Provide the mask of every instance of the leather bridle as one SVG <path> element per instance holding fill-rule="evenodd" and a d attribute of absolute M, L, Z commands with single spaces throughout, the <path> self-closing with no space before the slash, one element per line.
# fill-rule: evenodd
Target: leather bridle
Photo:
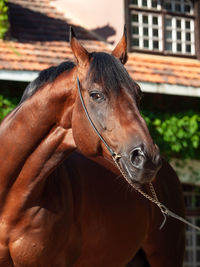
<path fill-rule="evenodd" d="M 78 76 L 77 79 L 78 90 L 81 102 L 86 115 L 92 127 L 100 139 L 106 147 L 107 149 L 110 153 L 113 159 L 114 158 L 116 160 L 120 159 L 121 157 L 120 155 L 113 151 L 113 149 L 109 146 L 105 140 L 99 132 L 95 125 L 94 124 L 88 112 L 85 104 L 83 98 L 80 87 L 80 82 Z"/>

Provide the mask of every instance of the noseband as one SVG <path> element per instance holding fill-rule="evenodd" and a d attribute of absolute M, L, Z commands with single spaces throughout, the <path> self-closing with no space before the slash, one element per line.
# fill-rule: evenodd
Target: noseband
<path fill-rule="evenodd" d="M 80 82 L 78 76 L 77 78 L 77 82 L 78 90 L 81 102 L 86 115 L 92 127 L 100 139 L 106 147 L 110 153 L 112 157 L 113 160 L 123 176 L 131 187 L 132 187 L 138 192 L 150 201 L 156 205 L 157 205 L 164 217 L 164 219 L 160 227 L 161 230 L 165 224 L 167 217 L 168 216 L 172 217 L 188 225 L 196 230 L 200 232 L 200 227 L 197 226 L 191 223 L 180 216 L 169 210 L 166 206 L 159 202 L 154 188 L 152 183 L 149 183 L 150 190 L 152 194 L 153 198 L 144 192 L 134 183 L 130 181 L 125 172 L 124 172 L 119 164 L 119 161 L 121 157 L 120 155 L 113 151 L 111 147 L 110 147 L 102 136 L 97 129 L 92 120 L 88 112 L 85 104 L 83 98 L 80 87 Z"/>

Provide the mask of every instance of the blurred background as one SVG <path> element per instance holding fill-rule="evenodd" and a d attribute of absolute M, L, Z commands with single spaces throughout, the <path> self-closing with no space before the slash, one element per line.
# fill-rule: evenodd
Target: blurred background
<path fill-rule="evenodd" d="M 200 226 L 200 0 L 103 0 L 99 1 L 89 0 L 0 0 L 0 121 L 11 110 L 16 106 L 27 84 L 38 76 L 39 71 L 67 60 L 73 60 L 68 41 L 69 25 L 73 26 L 77 36 L 89 51 L 111 51 L 122 36 L 124 24 L 126 24 L 128 37 L 128 52 L 129 58 L 126 67 L 132 78 L 140 85 L 144 95 L 141 104 L 141 111 L 147 123 L 154 140 L 158 144 L 163 155 L 169 160 L 176 170 L 182 183 L 184 192 L 188 219 L 192 222 Z M 184 267 L 200 267 L 200 234 L 191 229 L 187 229 L 187 238 L 185 262 Z"/>

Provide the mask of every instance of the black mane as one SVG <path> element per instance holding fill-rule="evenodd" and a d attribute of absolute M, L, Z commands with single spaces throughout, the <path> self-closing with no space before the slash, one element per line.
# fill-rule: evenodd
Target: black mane
<path fill-rule="evenodd" d="M 88 76 L 90 83 L 97 83 L 101 84 L 106 92 L 109 93 L 111 89 L 112 92 L 118 94 L 121 88 L 123 88 L 131 93 L 136 100 L 140 99 L 141 95 L 140 87 L 132 80 L 127 71 L 124 67 L 120 61 L 113 56 L 102 52 L 92 53 L 92 60 L 89 71 Z M 53 82 L 57 77 L 59 75 L 66 70 L 72 69 L 76 65 L 72 62 L 68 61 L 64 62 L 57 66 L 51 67 L 40 72 L 39 76 L 27 86 L 25 90 L 20 103 L 24 101 L 30 97 L 46 83 L 49 82 Z"/>
<path fill-rule="evenodd" d="M 21 99 L 21 101 L 20 103 L 24 101 L 28 98 L 30 97 L 40 88 L 46 83 L 49 82 L 53 82 L 60 74 L 66 70 L 70 70 L 71 69 L 76 65 L 72 62 L 68 61 L 60 64 L 61 65 L 51 67 L 40 72 L 38 77 L 29 84 L 26 88 Z"/>

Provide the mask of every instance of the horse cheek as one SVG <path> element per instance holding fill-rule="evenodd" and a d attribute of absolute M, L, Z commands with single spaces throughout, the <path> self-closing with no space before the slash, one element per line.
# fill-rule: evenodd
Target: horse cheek
<path fill-rule="evenodd" d="M 72 116 L 72 131 L 74 140 L 77 147 L 80 152 L 86 156 L 92 156 L 97 155 L 100 147 L 100 141 L 94 130 L 92 128 L 82 108 L 81 104 L 78 100 L 75 104 Z"/>

